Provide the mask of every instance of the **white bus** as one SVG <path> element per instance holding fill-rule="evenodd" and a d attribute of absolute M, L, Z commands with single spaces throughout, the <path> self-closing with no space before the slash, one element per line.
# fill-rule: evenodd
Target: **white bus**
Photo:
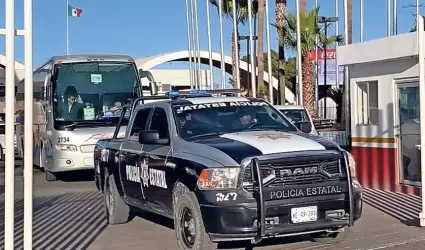
<path fill-rule="evenodd" d="M 53 181 L 57 179 L 57 173 L 60 172 L 89 169 L 94 169 L 93 152 L 94 146 L 98 140 L 111 137 L 113 133 L 120 114 L 120 107 L 130 102 L 144 93 L 141 84 L 141 77 L 147 77 L 151 83 L 149 87 L 156 92 L 156 85 L 149 71 L 138 71 L 134 61 L 130 56 L 108 55 L 73 55 L 71 56 L 56 56 L 51 58 L 45 63 L 34 71 L 33 77 L 34 99 L 33 111 L 34 115 L 34 140 L 33 153 L 34 165 L 44 169 L 47 181 Z M 17 112 L 21 114 L 17 118 L 17 135 L 18 153 L 22 158 L 24 137 L 23 132 L 23 112 Z M 24 79 L 18 86 L 16 96 L 17 102 L 24 100 Z"/>

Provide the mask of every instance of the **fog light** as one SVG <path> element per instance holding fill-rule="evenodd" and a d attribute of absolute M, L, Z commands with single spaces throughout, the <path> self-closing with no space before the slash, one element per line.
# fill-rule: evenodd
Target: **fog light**
<path fill-rule="evenodd" d="M 265 224 L 268 225 L 278 225 L 280 222 L 279 217 L 267 217 L 269 218 L 265 218 Z M 253 224 L 255 228 L 258 224 L 258 222 L 256 219 Z"/>
<path fill-rule="evenodd" d="M 330 210 L 325 212 L 326 218 L 329 219 L 339 218 L 344 217 L 345 213 L 345 210 L 343 209 L 339 209 L 341 210 Z"/>
<path fill-rule="evenodd" d="M 66 160 L 66 164 L 70 165 L 71 164 L 71 160 Z"/>

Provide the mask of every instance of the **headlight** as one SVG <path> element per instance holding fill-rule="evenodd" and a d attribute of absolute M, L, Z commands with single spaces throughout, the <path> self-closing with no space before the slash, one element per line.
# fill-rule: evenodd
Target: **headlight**
<path fill-rule="evenodd" d="M 352 154 L 347 151 L 345 151 L 346 155 L 347 155 L 349 167 L 352 178 L 355 178 L 356 176 L 356 172 L 355 168 L 356 168 L 354 157 L 353 158 Z"/>
<path fill-rule="evenodd" d="M 62 144 L 59 144 L 55 145 L 56 149 L 60 151 L 68 151 L 75 152 L 77 151 L 77 147 L 76 145 Z"/>
<path fill-rule="evenodd" d="M 232 189 L 236 189 L 238 183 L 240 168 L 211 168 L 207 169 L 204 169 L 201 173 L 199 177 L 197 185 L 199 189 L 204 190 L 209 190 Z"/>

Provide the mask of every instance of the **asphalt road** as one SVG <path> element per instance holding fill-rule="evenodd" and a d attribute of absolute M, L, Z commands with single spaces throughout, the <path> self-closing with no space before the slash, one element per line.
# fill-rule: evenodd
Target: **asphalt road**
<path fill-rule="evenodd" d="M 114 249 L 129 250 L 150 249 L 155 250 L 178 249 L 175 239 L 172 221 L 159 216 L 146 213 L 142 213 L 127 224 L 115 226 L 107 226 L 103 214 L 102 196 L 95 189 L 90 173 L 84 172 L 79 172 L 64 176 L 62 180 L 48 183 L 44 179 L 44 173 L 38 170 L 34 170 L 34 214 L 33 227 L 34 249 L 43 250 L 110 250 Z M 386 213 L 379 211 L 371 206 L 365 204 L 363 216 L 345 243 L 334 246 L 322 245 L 310 242 L 307 237 L 293 238 L 286 238 L 267 240 L 258 246 L 252 246 L 248 243 L 240 242 L 220 245 L 221 249 L 301 249 L 308 250 L 319 249 L 323 250 L 332 249 L 338 250 L 345 249 L 380 249 L 393 250 L 424 249 L 425 241 L 425 230 L 414 225 L 416 211 L 402 212 L 403 218 L 394 213 L 390 217 L 391 211 Z M 17 166 L 15 174 L 15 250 L 23 249 L 23 184 L 22 169 Z M 0 230 L 4 231 L 4 173 L 0 172 Z M 383 207 L 399 206 L 396 210 L 400 210 L 412 201 L 412 197 L 405 197 L 407 201 L 386 198 L 387 206 L 382 202 Z M 373 202 L 387 196 L 382 194 L 368 191 L 366 195 L 374 206 L 380 206 Z M 0 233 L 0 249 L 4 248 L 4 233 Z M 412 203 L 411 207 L 417 207 Z"/>

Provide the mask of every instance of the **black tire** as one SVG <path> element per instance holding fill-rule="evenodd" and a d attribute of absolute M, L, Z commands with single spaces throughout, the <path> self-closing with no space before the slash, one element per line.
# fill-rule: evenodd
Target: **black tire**
<path fill-rule="evenodd" d="M 50 182 L 51 181 L 57 181 L 58 179 L 55 173 L 53 173 L 47 170 L 45 170 L 45 175 L 46 181 Z"/>
<path fill-rule="evenodd" d="M 181 250 L 186 250 L 190 249 L 197 250 L 213 250 L 217 249 L 218 243 L 212 242 L 208 234 L 206 233 L 199 204 L 195 195 L 185 185 L 181 183 L 177 183 L 173 192 L 173 200 L 174 222 L 174 226 L 179 246 Z M 183 225 L 183 218 L 185 214 L 191 214 L 191 219 L 187 226 Z M 190 237 L 190 239 L 184 236 L 185 230 L 187 234 L 190 233 L 186 231 L 192 231 L 189 228 L 190 226 L 193 231 Z"/>
<path fill-rule="evenodd" d="M 104 196 L 104 204 L 105 214 L 108 224 L 113 225 L 127 223 L 130 219 L 130 207 L 124 202 L 122 198 L 119 194 L 113 175 L 109 175 L 105 181 Z"/>
<path fill-rule="evenodd" d="M 24 143 L 22 139 L 21 144 L 20 148 L 22 148 L 18 151 L 20 151 L 19 154 L 22 160 L 23 158 L 24 160 Z"/>
<path fill-rule="evenodd" d="M 337 233 L 323 234 L 314 234 L 312 235 L 312 239 L 315 243 L 316 242 L 324 244 L 338 244 L 344 241 L 347 237 L 351 230 L 351 228 L 347 226 L 344 227 L 339 230 L 341 231 Z"/>
<path fill-rule="evenodd" d="M 5 155 L 4 155 L 2 146 L 0 144 L 0 161 L 5 161 Z"/>

